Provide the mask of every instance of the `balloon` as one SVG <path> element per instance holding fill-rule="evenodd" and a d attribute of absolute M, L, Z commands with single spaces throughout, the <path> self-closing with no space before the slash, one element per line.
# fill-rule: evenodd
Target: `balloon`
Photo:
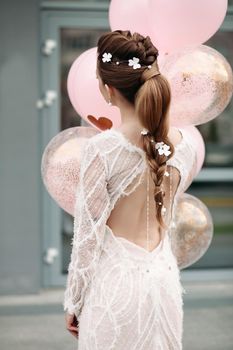
<path fill-rule="evenodd" d="M 112 0 L 110 4 L 109 11 L 109 18 L 110 26 L 112 31 L 117 30 L 130 30 L 133 34 L 133 32 L 137 32 L 142 35 L 146 36 L 150 34 L 150 28 L 148 25 L 148 0 Z"/>
<path fill-rule="evenodd" d="M 101 118 L 105 118 L 109 126 L 109 120 L 112 127 L 118 127 L 121 122 L 121 118 L 119 108 L 112 106 L 110 107 L 104 99 L 99 90 L 98 83 L 98 79 L 96 79 L 96 70 L 97 50 L 96 46 L 86 51 L 75 60 L 72 65 L 68 74 L 67 87 L 70 100 L 74 108 L 81 117 L 89 123 L 92 123 L 92 120 L 89 116 L 97 115 Z M 97 123 L 94 123 L 94 127 L 100 124 L 103 131 L 103 123 L 97 120 Z"/>
<path fill-rule="evenodd" d="M 172 98 L 170 110 L 171 124 L 176 126 L 197 125 L 205 123 L 217 117 L 225 108 L 229 102 L 232 96 L 233 84 L 233 78 L 231 66 L 227 61 L 224 56 L 214 49 L 204 45 L 202 45 L 194 49 L 187 48 L 179 52 L 165 56 L 160 66 L 160 70 L 167 78 L 171 86 Z"/>
<path fill-rule="evenodd" d="M 190 126 L 178 127 L 178 128 L 182 133 L 184 140 L 185 138 L 186 144 L 184 145 L 189 144 L 189 147 L 193 149 L 195 156 L 195 158 L 191 165 L 190 160 L 190 159 L 187 160 L 187 164 L 183 164 L 185 168 L 186 166 L 187 172 L 187 178 L 186 178 L 182 188 L 184 193 L 187 190 L 192 183 L 194 179 L 200 171 L 204 162 L 205 154 L 205 144 L 202 136 L 198 129 L 194 126 L 192 125 L 188 125 Z"/>
<path fill-rule="evenodd" d="M 212 217 L 206 205 L 201 200 L 194 196 L 184 192 L 177 197 L 177 203 L 175 208 L 174 223 L 175 224 L 171 231 L 171 245 L 173 253 L 176 257 L 179 268 L 182 269 L 193 264 L 201 258 L 205 254 L 209 247 L 213 237 L 213 224 Z"/>
<path fill-rule="evenodd" d="M 148 20 L 150 27 L 150 35 L 153 42 L 160 51 L 171 53 L 187 46 L 197 46 L 207 41 L 218 30 L 222 23 L 226 14 L 227 8 L 227 0 L 156 0 L 148 0 Z M 141 6 L 146 8 L 146 1 Z"/>
<path fill-rule="evenodd" d="M 76 79 L 75 71 L 81 62 L 86 59 L 86 58 L 90 52 L 94 49 L 88 49 L 78 56 L 76 60 L 73 63 L 70 69 L 67 80 L 67 85 L 69 98 L 73 101 L 75 98 L 76 81 L 75 77 Z M 96 48 L 95 49 L 96 51 Z"/>
<path fill-rule="evenodd" d="M 197 162 L 195 170 L 194 177 L 196 177 L 200 171 L 203 165 L 205 158 L 205 143 L 201 133 L 200 132 L 197 127 L 190 125 L 185 128 L 190 135 L 190 139 L 193 144 L 195 149 L 196 149 Z"/>
<path fill-rule="evenodd" d="M 41 162 L 41 173 L 44 184 L 48 192 L 58 205 L 68 213 L 73 215 L 74 210 L 76 189 L 79 179 L 80 160 L 82 152 L 82 149 L 89 138 L 97 134 L 98 132 L 94 127 L 72 127 L 64 130 L 53 137 L 44 150 Z"/>
<path fill-rule="evenodd" d="M 190 169 L 188 173 L 188 177 L 185 182 L 183 192 L 186 191 L 193 181 L 193 180 L 197 175 L 199 173 L 204 162 L 205 154 L 205 144 L 202 136 L 198 129 L 194 126 L 192 125 L 188 125 L 190 126 L 181 127 L 177 128 L 182 131 L 183 136 L 186 140 L 187 143 L 194 149 L 195 155 L 195 160 L 193 164 L 191 170 L 190 168 L 190 164 L 187 164 L 187 169 Z"/>

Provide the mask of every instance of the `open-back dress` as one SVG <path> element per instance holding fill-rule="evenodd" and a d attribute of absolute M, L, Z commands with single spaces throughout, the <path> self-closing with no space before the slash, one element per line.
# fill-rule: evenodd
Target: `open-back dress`
<path fill-rule="evenodd" d="M 171 247 L 171 233 L 175 233 L 174 213 L 179 194 L 183 192 L 187 183 L 190 179 L 191 170 L 197 163 L 195 150 L 185 130 L 179 129 L 183 138 L 175 147 L 174 155 L 167 161 L 167 166 L 171 166 L 179 175 L 179 181 L 173 195 L 171 209 L 171 218 L 169 225 L 158 245 L 150 251 L 123 237 L 119 237 L 114 234 L 107 222 L 111 212 L 120 198 L 132 195 L 143 181 L 147 165 L 145 151 L 132 143 L 118 129 L 109 129 L 97 134 L 89 139 L 84 147 L 81 160 L 79 182 L 77 188 L 74 215 L 74 231 L 71 258 L 68 269 L 67 283 L 63 301 L 64 311 L 75 314 L 79 322 L 78 350 L 182 350 L 183 320 L 183 295 L 185 291 L 180 280 L 180 271 Z"/>

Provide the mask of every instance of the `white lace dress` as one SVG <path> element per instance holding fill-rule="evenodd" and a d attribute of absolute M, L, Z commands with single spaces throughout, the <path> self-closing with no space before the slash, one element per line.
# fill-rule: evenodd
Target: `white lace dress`
<path fill-rule="evenodd" d="M 180 282 L 180 271 L 175 257 L 172 252 L 170 230 L 173 224 L 172 220 L 164 238 L 156 248 L 150 252 L 129 240 L 114 235 L 111 229 L 106 223 L 115 204 L 120 197 L 132 193 L 142 181 L 143 174 L 147 166 L 144 150 L 129 142 L 121 132 L 116 129 L 109 129 L 94 136 L 86 143 L 81 162 L 80 178 L 76 194 L 76 202 L 74 214 L 74 234 L 72 242 L 72 252 L 68 272 L 66 289 L 64 295 L 64 311 L 75 314 L 79 322 L 79 329 L 78 350 L 182 350 L 183 320 L 183 295 L 185 291 Z M 172 212 L 174 212 L 177 199 L 189 178 L 192 168 L 196 163 L 196 156 L 195 151 L 184 130 L 180 130 L 183 136 L 181 141 L 175 148 L 175 154 L 168 160 L 167 164 L 178 169 L 180 176 L 180 181 L 173 200 Z"/>

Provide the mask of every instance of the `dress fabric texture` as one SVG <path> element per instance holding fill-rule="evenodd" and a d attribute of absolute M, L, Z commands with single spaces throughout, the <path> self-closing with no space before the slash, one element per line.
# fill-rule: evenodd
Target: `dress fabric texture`
<path fill-rule="evenodd" d="M 117 237 L 106 223 L 115 204 L 120 197 L 130 195 L 142 181 L 145 172 L 147 168 L 146 156 L 143 150 L 130 142 L 118 129 L 109 129 L 90 138 L 85 145 L 82 154 L 79 181 L 76 192 L 71 259 L 68 268 L 68 273 L 63 305 L 65 311 L 75 314 L 79 322 L 79 329 L 78 350 L 182 350 L 183 320 L 183 295 L 185 291 L 180 280 L 180 271 L 171 248 L 171 231 L 175 226 L 173 219 L 178 196 L 183 192 L 192 170 L 196 166 L 197 160 L 195 150 L 188 137 L 185 130 L 180 130 L 183 138 L 175 148 L 174 156 L 168 160 L 166 164 L 176 168 L 180 175 L 180 180 L 173 199 L 171 221 L 163 239 L 155 249 L 150 252 L 145 249 L 122 237 Z"/>

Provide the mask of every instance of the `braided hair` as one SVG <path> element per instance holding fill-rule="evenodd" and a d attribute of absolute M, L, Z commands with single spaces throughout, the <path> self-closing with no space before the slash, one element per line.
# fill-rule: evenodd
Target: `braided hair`
<path fill-rule="evenodd" d="M 169 125 L 168 120 L 168 115 L 171 98 L 171 92 L 169 84 L 166 78 L 159 72 L 157 62 L 158 51 L 151 41 L 149 36 L 145 37 L 137 33 L 132 33 L 129 31 L 116 30 L 116 31 L 105 33 L 99 39 L 97 45 L 98 52 L 97 59 L 97 69 L 103 83 L 116 88 L 126 100 L 134 105 L 135 109 L 141 123 L 149 132 L 147 135 L 142 135 L 143 141 L 143 148 L 146 153 L 151 175 L 155 186 L 154 191 L 154 198 L 156 205 L 156 216 L 160 225 L 164 226 L 162 211 L 164 193 L 161 189 L 161 185 L 166 168 L 166 162 L 174 154 L 174 147 L 168 138 Z M 170 146 L 171 155 L 167 156 L 158 154 L 153 142 L 163 142 Z M 141 67 L 137 69 L 133 69 L 127 64 L 121 63 L 133 58 L 131 57 L 137 57 L 140 61 Z M 107 64 L 102 61 L 102 55 L 106 52 L 112 53 L 112 64 Z"/>

